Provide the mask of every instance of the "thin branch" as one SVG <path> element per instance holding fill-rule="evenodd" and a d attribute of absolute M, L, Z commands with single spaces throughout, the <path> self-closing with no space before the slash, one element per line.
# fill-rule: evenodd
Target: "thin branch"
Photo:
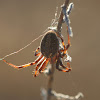
<path fill-rule="evenodd" d="M 64 16 L 63 12 L 63 8 L 62 11 L 61 11 L 58 23 L 57 27 L 57 31 L 58 35 L 61 35 L 61 31 L 63 20 L 63 16 Z M 65 0 L 65 3 L 63 5 L 66 9 L 69 3 L 69 0 Z"/>
<path fill-rule="evenodd" d="M 79 98 L 83 98 L 84 97 L 82 93 L 80 92 L 75 96 L 71 96 L 60 93 L 54 92 L 56 91 L 51 91 L 52 96 L 53 96 L 57 99 L 63 100 L 61 99 L 68 100 L 79 100 Z"/>
<path fill-rule="evenodd" d="M 50 73 L 48 76 L 48 80 L 47 91 L 47 100 L 50 100 L 51 98 L 51 94 L 53 81 L 53 76 L 55 65 L 52 58 L 50 59 L 52 60 L 51 63 L 52 61 L 51 65 L 52 63 Z M 60 35 L 61 35 L 61 29 L 63 21 L 63 9 L 60 14 L 60 15 L 57 27 L 57 34 Z M 65 0 L 64 7 L 67 8 L 69 1 L 70 0 Z"/>
<path fill-rule="evenodd" d="M 55 68 L 55 65 L 52 58 L 51 59 L 51 67 L 50 72 L 48 76 L 48 80 L 47 91 L 47 100 L 50 100 L 51 98 L 51 94 L 53 82 L 53 78 L 55 78 L 53 76 Z"/>
<path fill-rule="evenodd" d="M 54 63 L 52 57 L 51 60 L 51 70 L 50 68 L 47 72 L 47 69 L 44 73 L 48 74 L 48 80 L 47 91 L 43 88 L 42 87 L 41 91 L 43 98 L 43 100 L 50 100 L 51 98 L 51 96 L 53 96 L 57 99 L 61 99 L 62 100 L 62 99 L 67 100 L 79 100 L 79 98 L 83 97 L 83 95 L 80 91 L 76 96 L 71 96 L 60 93 L 58 93 L 52 90 L 53 80 L 53 76 L 55 68 L 55 61 Z M 62 27 L 62 23 L 65 22 L 66 22 L 67 27 L 67 31 L 69 35 L 69 36 L 73 36 L 72 31 L 70 25 L 69 15 L 71 11 L 71 9 L 72 9 L 74 4 L 72 3 L 71 2 L 68 8 L 66 13 L 66 9 L 69 3 L 69 0 L 65 0 L 65 2 L 62 7 L 62 9 L 60 13 L 60 16 L 59 17 L 57 26 L 56 31 L 59 36 L 61 36 Z M 67 56 L 67 60 L 65 58 L 65 61 L 69 60 L 71 61 L 71 57 L 69 56 Z M 55 27 L 54 28 L 55 30 Z"/>
<path fill-rule="evenodd" d="M 73 96 L 66 95 L 61 93 L 58 93 L 53 90 L 51 92 L 51 96 L 55 97 L 56 99 L 60 100 L 64 99 L 65 100 L 79 100 L 79 99 L 84 97 L 83 93 L 79 92 L 77 95 Z M 47 91 L 43 88 L 41 88 L 41 95 L 43 96 L 43 100 L 48 100 L 47 97 Z"/>

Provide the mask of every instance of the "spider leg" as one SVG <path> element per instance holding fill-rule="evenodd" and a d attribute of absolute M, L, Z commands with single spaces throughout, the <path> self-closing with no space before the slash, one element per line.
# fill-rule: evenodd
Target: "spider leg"
<path fill-rule="evenodd" d="M 36 78 L 37 71 L 39 67 L 43 62 L 46 58 L 44 56 L 39 62 L 36 67 L 35 72 L 34 78 L 35 76 Z"/>
<path fill-rule="evenodd" d="M 60 66 L 61 66 L 66 69 L 68 69 L 72 70 L 71 69 L 70 64 L 68 61 L 67 64 L 67 68 L 66 67 L 66 66 L 64 66 L 60 58 L 59 59 Z"/>
<path fill-rule="evenodd" d="M 67 25 L 67 29 L 68 37 L 68 44 L 66 45 L 66 49 L 67 51 L 70 46 L 70 39 L 68 31 L 68 27 Z"/>
<path fill-rule="evenodd" d="M 56 69 L 58 69 L 58 70 L 63 72 L 67 72 L 71 71 L 71 68 L 67 67 L 67 68 L 64 66 L 60 60 L 61 59 L 58 59 L 56 65 Z M 66 70 L 61 69 L 60 70 L 59 65 L 66 69 Z"/>
<path fill-rule="evenodd" d="M 44 70 L 46 66 L 49 61 L 49 59 L 46 59 L 43 63 L 39 70 L 39 73 Z"/>
<path fill-rule="evenodd" d="M 40 47 L 40 46 L 36 49 L 35 54 L 35 56 L 38 56 L 42 53 L 38 52 L 40 53 L 36 53 L 39 51 Z"/>
<path fill-rule="evenodd" d="M 63 49 L 61 49 L 60 52 L 63 52 L 63 56 L 62 56 L 63 58 L 66 54 L 66 52 L 70 46 L 70 39 L 68 31 L 68 25 L 67 27 L 68 39 L 68 44 L 65 46 L 63 38 L 60 36 L 55 32 L 54 33 L 61 39 L 63 47 L 65 48 Z"/>
<path fill-rule="evenodd" d="M 3 59 L 4 62 L 9 65 L 15 68 L 20 68 L 18 69 L 23 68 L 36 64 L 33 62 L 23 65 L 17 66 L 11 63 L 10 63 Z"/>
<path fill-rule="evenodd" d="M 9 65 L 15 68 L 19 68 L 18 69 L 27 67 L 33 65 L 35 65 L 37 62 L 38 64 L 38 62 L 43 56 L 44 55 L 40 55 L 34 62 L 30 62 L 30 63 L 18 66 L 14 65 L 15 64 L 10 63 L 3 59 L 4 62 Z"/>
<path fill-rule="evenodd" d="M 42 63 L 40 67 L 39 71 L 37 75 L 35 75 L 35 77 L 40 73 L 42 73 L 40 72 L 44 70 L 46 66 L 49 61 L 49 59 L 45 59 Z"/>
<path fill-rule="evenodd" d="M 70 39 L 68 31 L 68 27 L 67 27 L 68 39 L 68 44 L 65 46 L 63 38 L 56 33 L 57 36 L 61 39 L 63 47 L 65 48 L 61 50 L 59 51 L 65 53 L 63 55 L 67 54 L 66 53 L 66 52 L 70 46 Z"/>
<path fill-rule="evenodd" d="M 64 50 L 66 48 L 64 42 L 63 38 L 56 33 L 57 36 L 61 39 L 63 47 L 64 47 Z"/>
<path fill-rule="evenodd" d="M 62 52 L 63 52 L 62 59 L 66 54 L 66 50 L 67 52 L 66 46 L 65 46 L 63 38 L 61 36 L 57 35 L 61 40 L 62 44 L 64 48 L 59 51 Z M 68 41 L 69 41 L 69 40 L 68 39 Z"/>

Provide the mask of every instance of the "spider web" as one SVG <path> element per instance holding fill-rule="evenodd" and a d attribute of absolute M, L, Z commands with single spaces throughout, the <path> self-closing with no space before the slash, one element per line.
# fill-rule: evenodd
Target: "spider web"
<path fill-rule="evenodd" d="M 44 34 L 41 35 L 33 40 L 28 44 L 22 48 L 14 52 L 7 55 L 0 59 L 1 60 L 5 59 L 5 58 L 15 54 L 18 53 L 23 50 L 29 46 L 41 37 L 45 35 L 47 33 L 45 33 L 47 30 L 47 29 L 43 32 Z M 34 50 L 33 52 L 35 52 Z"/>
<path fill-rule="evenodd" d="M 52 30 L 56 29 L 57 25 L 57 21 L 58 19 L 57 15 L 58 11 L 58 7 L 56 7 L 55 17 L 56 18 L 52 19 L 50 27 L 49 27 L 44 31 L 42 32 L 43 34 L 34 39 L 28 44 L 22 48 L 18 50 L 7 55 L 2 58 L 0 58 L 0 60 L 2 60 L 12 55 L 16 54 L 20 52 L 31 45 L 33 43 L 41 37 L 43 37 L 49 29 L 54 29 Z M 36 50 L 32 51 L 35 52 L 35 51 Z"/>
<path fill-rule="evenodd" d="M 46 31 L 50 30 L 48 29 L 55 30 L 57 29 L 58 19 L 59 18 L 57 12 L 58 14 L 58 7 L 56 7 L 56 10 L 55 17 L 56 18 L 52 19 L 50 27 L 48 27 L 43 33 L 42 31 L 43 34 L 33 40 L 28 44 L 22 48 L 17 51 L 14 52 L 7 55 L 0 59 L 1 60 L 5 59 L 5 58 L 18 53 L 23 50 L 29 46 L 41 37 L 45 35 L 46 33 Z M 71 11 L 71 9 L 74 7 L 70 7 L 73 5 L 71 3 L 70 5 L 67 12 L 68 14 L 68 16 Z M 71 29 L 69 25 L 69 19 L 65 20 L 65 21 L 68 25 L 69 26 L 69 30 L 71 31 Z M 73 32 L 68 32 L 71 33 L 69 35 Z M 66 16 L 65 16 L 66 18 L 68 17 Z M 34 50 L 33 52 L 35 52 Z"/>

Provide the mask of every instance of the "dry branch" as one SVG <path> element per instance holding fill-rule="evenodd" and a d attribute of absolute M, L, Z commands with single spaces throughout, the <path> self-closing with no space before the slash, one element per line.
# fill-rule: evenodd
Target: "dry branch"
<path fill-rule="evenodd" d="M 53 76 L 55 65 L 54 67 L 54 62 L 52 60 L 51 70 L 49 76 L 48 74 L 48 79 L 47 92 L 47 100 L 50 100 L 51 96 L 52 87 L 53 81 Z M 57 30 L 56 30 L 58 35 L 61 35 L 61 29 L 63 21 L 63 9 L 60 14 L 59 21 L 58 20 Z M 66 9 L 69 3 L 69 0 L 65 0 L 64 6 Z"/>
<path fill-rule="evenodd" d="M 76 95 L 75 96 L 71 96 L 60 93 L 54 92 L 56 91 L 51 90 L 51 96 L 52 96 L 59 100 L 64 100 L 62 99 L 67 100 L 79 100 L 79 99 L 84 97 L 84 95 L 80 92 Z M 47 92 L 43 87 L 41 90 L 42 95 L 41 93 L 42 97 L 43 95 L 43 100 L 48 100 L 47 97 Z"/>
<path fill-rule="evenodd" d="M 63 15 L 63 11 L 62 9 L 59 17 L 59 19 L 57 27 L 57 31 L 58 35 L 61 35 L 61 31 L 63 20 L 64 13 Z M 69 3 L 69 0 L 65 0 L 65 3 L 63 5 L 66 9 Z"/>
<path fill-rule="evenodd" d="M 51 63 L 51 70 L 50 70 L 50 74 L 48 75 L 48 85 L 47 85 L 47 100 L 50 100 L 51 97 L 52 85 L 53 84 L 53 73 L 54 73 L 54 68 L 56 67 L 54 66 L 54 62 L 52 61 L 52 63 Z M 58 35 L 61 35 L 61 27 L 62 27 L 62 23 L 63 23 L 63 10 L 61 11 L 61 13 L 60 13 L 60 17 L 59 17 L 58 25 L 57 25 L 57 30 L 56 30 Z M 68 5 L 69 3 L 69 0 L 65 0 L 64 7 L 67 8 Z M 52 59 L 51 59 L 52 60 Z"/>
<path fill-rule="evenodd" d="M 52 61 L 51 65 L 51 69 L 48 70 L 50 71 L 46 71 L 43 73 L 45 73 L 49 72 L 48 76 L 48 80 L 47 91 L 45 89 L 41 89 L 42 97 L 43 95 L 43 100 L 50 100 L 51 99 L 51 95 L 52 96 L 56 97 L 56 99 L 60 99 L 73 100 L 77 100 L 81 97 L 83 97 L 83 94 L 81 93 L 79 93 L 75 96 L 63 95 L 65 94 L 60 93 L 56 93 L 56 92 L 52 90 L 53 78 L 54 71 L 55 67 L 55 63 L 53 61 L 51 57 L 51 63 Z M 66 14 L 66 9 L 69 3 L 69 0 L 65 0 L 64 5 L 63 3 L 62 9 L 60 13 L 60 16 L 59 17 L 57 26 L 56 31 L 59 36 L 61 36 L 62 24 L 64 21 L 66 22 L 68 30 L 68 33 L 71 37 L 72 35 L 72 33 L 71 28 L 69 24 L 69 20 L 68 16 L 73 6 L 73 4 L 72 2 L 69 6 L 69 8 Z M 65 16 L 65 20 L 64 18 Z"/>
<path fill-rule="evenodd" d="M 61 99 L 68 100 L 80 100 L 78 99 L 82 97 L 83 98 L 84 97 L 82 93 L 80 92 L 75 96 L 71 96 L 60 93 L 54 92 L 56 91 L 51 91 L 52 97 L 53 95 L 56 99 L 63 100 Z"/>

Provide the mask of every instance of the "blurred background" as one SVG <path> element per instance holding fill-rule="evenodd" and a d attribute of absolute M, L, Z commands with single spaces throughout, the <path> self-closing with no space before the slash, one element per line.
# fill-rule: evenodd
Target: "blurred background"
<path fill-rule="evenodd" d="M 77 94 L 78 92 L 82 92 L 84 94 L 84 98 L 81 100 L 95 100 L 100 98 L 100 93 L 99 95 L 100 89 L 100 60 L 99 62 L 100 56 L 100 52 L 99 54 L 100 48 L 100 38 L 99 40 L 100 34 L 100 1 L 98 0 L 71 0 L 69 1 L 73 2 L 75 6 L 71 14 L 70 13 L 71 26 L 73 30 L 74 37 L 72 38 L 71 39 L 71 46 L 68 51 L 70 56 L 72 57 L 71 68 L 72 66 L 72 71 L 69 73 L 65 73 L 55 70 L 54 77 L 53 89 L 57 91 L 55 92 L 66 94 L 73 96 Z M 51 24 L 51 20 L 55 18 L 54 17 L 56 11 L 56 7 L 59 7 L 58 11 L 58 15 L 60 11 L 60 6 L 63 4 L 64 0 L 0 0 L 0 58 L 1 58 L 8 54 L 16 51 L 23 47 L 42 34 L 44 30 L 48 28 Z M 42 100 L 40 95 L 40 91 L 41 87 L 42 87 L 46 88 L 47 82 L 47 78 L 42 74 L 35 78 L 33 77 L 32 73 L 34 66 L 19 70 L 17 70 L 0 61 L 0 100 Z M 34 56 L 34 52 L 33 51 L 40 45 L 41 39 L 40 37 L 38 40 L 33 43 L 27 48 L 17 54 L 7 57 L 6 60 L 14 64 L 19 65 L 27 63 L 35 60 L 37 57 Z M 67 43 L 66 25 L 64 23 L 63 28 L 63 34 L 65 42 Z M 53 97 L 52 100 L 54 100 Z"/>

